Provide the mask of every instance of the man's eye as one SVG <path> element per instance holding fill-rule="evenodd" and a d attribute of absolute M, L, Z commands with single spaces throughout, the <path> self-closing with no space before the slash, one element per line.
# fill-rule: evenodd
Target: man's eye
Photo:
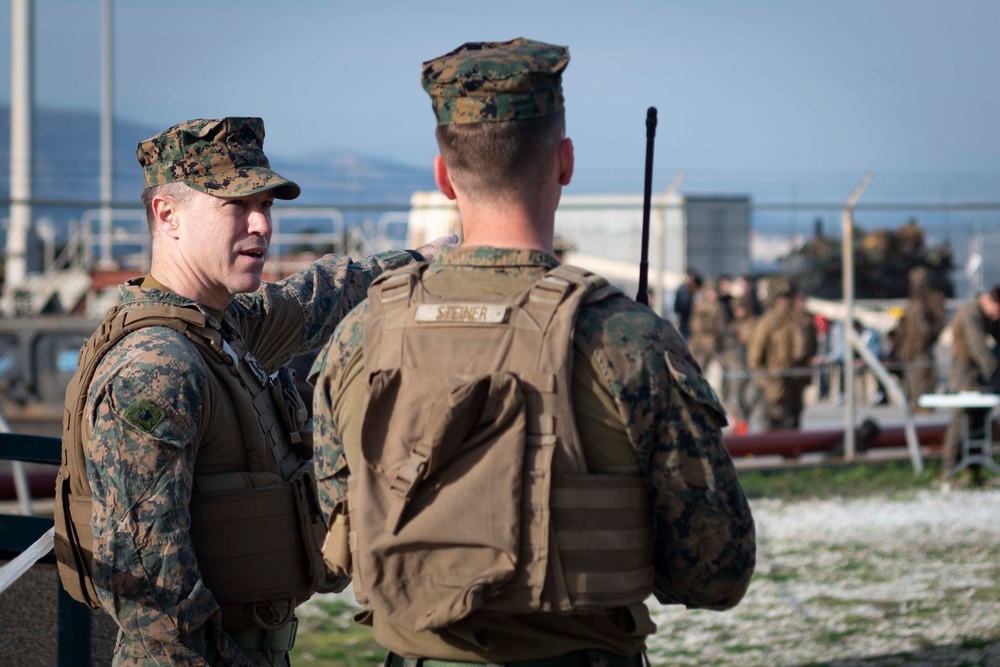
<path fill-rule="evenodd" d="M 274 200 L 264 200 L 266 201 L 262 201 L 261 205 L 265 208 L 269 208 L 273 206 L 274 202 Z"/>

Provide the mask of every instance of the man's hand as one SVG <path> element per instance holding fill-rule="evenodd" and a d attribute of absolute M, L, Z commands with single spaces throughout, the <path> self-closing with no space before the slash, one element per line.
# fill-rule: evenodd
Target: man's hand
<path fill-rule="evenodd" d="M 441 251 L 445 248 L 457 248 L 459 239 L 457 235 L 454 234 L 441 237 L 417 249 L 417 251 L 424 259 L 428 263 L 432 262 Z"/>

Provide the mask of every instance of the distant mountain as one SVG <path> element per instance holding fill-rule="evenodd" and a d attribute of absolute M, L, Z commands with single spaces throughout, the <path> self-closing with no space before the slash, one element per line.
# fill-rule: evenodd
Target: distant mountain
<path fill-rule="evenodd" d="M 100 149 L 100 119 L 97 113 L 84 111 L 37 109 L 34 118 L 34 176 L 33 193 L 36 199 L 68 201 L 99 201 Z M 157 131 L 136 123 L 118 120 L 115 124 L 115 148 L 113 158 L 113 168 L 115 199 L 119 201 L 137 201 L 142 182 L 135 156 L 136 143 Z M 10 167 L 10 135 L 9 106 L 3 105 L 0 109 L 0 196 L 8 196 Z"/>
<path fill-rule="evenodd" d="M 431 168 L 420 169 L 382 159 L 332 149 L 298 157 L 267 151 L 273 168 L 302 186 L 303 194 L 295 203 L 337 205 L 352 204 L 406 206 L 413 190 L 435 188 Z M 41 200 L 80 202 L 97 202 L 100 194 L 100 116 L 95 111 L 36 109 L 34 121 L 34 197 Z M 115 121 L 113 167 L 115 202 L 138 202 L 143 180 L 135 156 L 136 144 L 163 129 L 121 119 Z M 0 199 L 9 196 L 10 152 L 10 136 L 9 105 L 0 105 Z M 45 207 L 37 213 L 62 220 L 69 211 L 61 207 Z M 69 217 L 79 216 L 75 208 Z"/>
<path fill-rule="evenodd" d="M 299 204 L 345 204 L 386 205 L 390 207 L 408 206 L 412 192 L 418 190 L 436 189 L 431 168 L 422 169 L 383 159 L 333 149 L 291 158 L 279 155 L 269 156 L 273 169 L 300 184 L 303 191 Z"/>

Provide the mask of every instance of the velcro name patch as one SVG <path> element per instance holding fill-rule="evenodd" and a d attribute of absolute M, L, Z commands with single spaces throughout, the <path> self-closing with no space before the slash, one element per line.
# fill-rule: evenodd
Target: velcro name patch
<path fill-rule="evenodd" d="M 509 315 L 509 306 L 492 304 L 460 303 L 450 303 L 448 304 L 423 304 L 418 306 L 415 316 L 415 322 L 432 323 L 483 324 L 496 324 L 505 322 Z"/>

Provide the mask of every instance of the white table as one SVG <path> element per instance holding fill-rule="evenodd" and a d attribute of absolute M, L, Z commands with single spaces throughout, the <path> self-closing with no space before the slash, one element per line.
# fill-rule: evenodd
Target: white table
<path fill-rule="evenodd" d="M 994 459 L 993 451 L 992 410 L 1000 405 L 1000 395 L 970 391 L 951 394 L 924 394 L 919 397 L 918 402 L 919 407 L 961 409 L 963 417 L 962 422 L 962 436 L 960 456 L 954 468 L 949 472 L 949 476 L 954 475 L 962 469 L 974 464 L 980 464 L 1000 475 L 1000 467 Z M 974 438 L 970 436 L 969 427 L 970 413 L 977 410 L 986 411 L 982 436 Z"/>

